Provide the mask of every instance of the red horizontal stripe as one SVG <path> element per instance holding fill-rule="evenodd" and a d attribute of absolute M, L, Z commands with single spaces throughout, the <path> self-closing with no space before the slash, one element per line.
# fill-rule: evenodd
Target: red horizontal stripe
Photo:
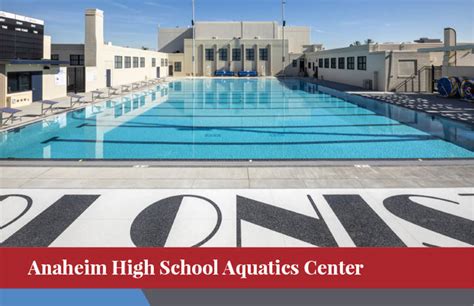
<path fill-rule="evenodd" d="M 474 248 L 469 248 L 0 248 L 0 288 L 6 288 L 474 288 Z M 61 262 L 64 258 L 70 264 L 84 263 L 86 259 L 93 263 L 106 265 L 108 275 L 102 276 L 29 276 L 28 273 L 34 260 L 40 265 L 44 263 L 52 264 Z M 222 275 L 227 261 L 231 261 L 234 267 L 240 264 L 261 264 L 269 268 L 269 262 L 275 262 L 280 260 L 280 267 L 284 264 L 297 265 L 299 273 L 295 275 L 266 275 L 249 276 L 245 279 L 239 276 Z M 199 275 L 160 275 L 160 262 L 166 260 L 176 264 L 182 259 L 191 264 L 209 264 L 216 258 L 219 264 L 217 274 L 209 276 Z M 304 266 L 307 261 L 316 261 L 320 264 L 364 264 L 359 276 L 351 275 L 313 276 L 305 273 Z M 131 276 L 112 276 L 112 260 L 129 260 L 135 263 L 146 259 L 155 266 L 155 275 L 136 279 Z"/>

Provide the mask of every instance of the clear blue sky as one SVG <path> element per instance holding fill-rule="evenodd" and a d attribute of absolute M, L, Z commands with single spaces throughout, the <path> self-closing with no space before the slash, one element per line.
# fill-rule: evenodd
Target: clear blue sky
<path fill-rule="evenodd" d="M 287 14 L 286 18 L 288 25 L 306 25 L 312 27 L 312 43 L 322 43 L 328 48 L 346 46 L 356 40 L 362 41 L 369 38 L 379 42 L 392 41 L 396 42 L 411 41 L 420 37 L 442 38 L 442 31 L 445 26 L 456 27 L 460 41 L 474 41 L 474 0 L 287 0 Z M 162 27 L 189 26 L 191 17 L 191 0 L 32 0 L 0 0 L 0 9 L 45 20 L 47 33 L 53 36 L 53 42 L 78 43 L 83 41 L 84 24 L 83 17 L 85 8 L 99 8 L 105 12 L 105 35 L 107 41 L 111 41 L 116 45 L 156 48 L 158 24 Z M 196 0 L 196 20 L 281 20 L 280 0 Z"/>

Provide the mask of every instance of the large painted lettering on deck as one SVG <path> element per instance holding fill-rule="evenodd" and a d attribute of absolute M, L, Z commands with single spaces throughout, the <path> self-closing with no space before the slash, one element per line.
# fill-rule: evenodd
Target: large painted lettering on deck
<path fill-rule="evenodd" d="M 112 246 L 117 247 L 137 246 L 142 247 L 242 247 L 257 246 L 296 247 L 300 246 L 341 247 L 468 246 L 474 245 L 473 231 L 474 191 L 468 188 L 453 189 L 430 189 L 296 190 L 194 190 L 190 193 L 173 190 L 3 190 L 0 196 L 0 239 L 2 247 L 24 246 L 31 247 L 63 246 L 74 247 Z"/>

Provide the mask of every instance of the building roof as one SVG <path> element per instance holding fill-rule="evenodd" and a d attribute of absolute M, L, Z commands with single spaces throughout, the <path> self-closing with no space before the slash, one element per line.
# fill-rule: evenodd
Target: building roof
<path fill-rule="evenodd" d="M 13 19 L 20 21 L 23 21 L 36 24 L 43 25 L 44 25 L 44 21 L 39 19 L 34 18 L 16 14 L 0 10 L 0 17 L 8 18 Z"/>
<path fill-rule="evenodd" d="M 474 44 L 468 44 L 459 44 L 455 46 L 451 46 L 445 47 L 446 46 L 441 47 L 431 48 L 421 48 L 420 47 L 419 52 L 446 52 L 455 51 L 472 50 L 473 53 L 474 51 Z"/>

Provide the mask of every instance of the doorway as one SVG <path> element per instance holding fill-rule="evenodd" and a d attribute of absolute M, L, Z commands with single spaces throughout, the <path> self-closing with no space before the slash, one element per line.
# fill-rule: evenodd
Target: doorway
<path fill-rule="evenodd" d="M 43 73 L 41 72 L 32 72 L 31 76 L 31 80 L 32 96 L 33 101 L 41 101 L 43 98 L 43 94 L 42 96 L 43 90 L 43 81 L 42 76 L 43 78 Z"/>
<path fill-rule="evenodd" d="M 156 70 L 156 78 L 160 78 L 160 67 L 157 67 Z"/>
<path fill-rule="evenodd" d="M 111 69 L 106 69 L 106 87 L 111 87 Z"/>
<path fill-rule="evenodd" d="M 85 90 L 85 67 L 68 67 L 67 70 L 67 92 L 69 93 L 74 92 L 72 93 L 84 92 Z"/>
<path fill-rule="evenodd" d="M 169 65 L 169 76 L 173 76 L 173 65 Z"/>

